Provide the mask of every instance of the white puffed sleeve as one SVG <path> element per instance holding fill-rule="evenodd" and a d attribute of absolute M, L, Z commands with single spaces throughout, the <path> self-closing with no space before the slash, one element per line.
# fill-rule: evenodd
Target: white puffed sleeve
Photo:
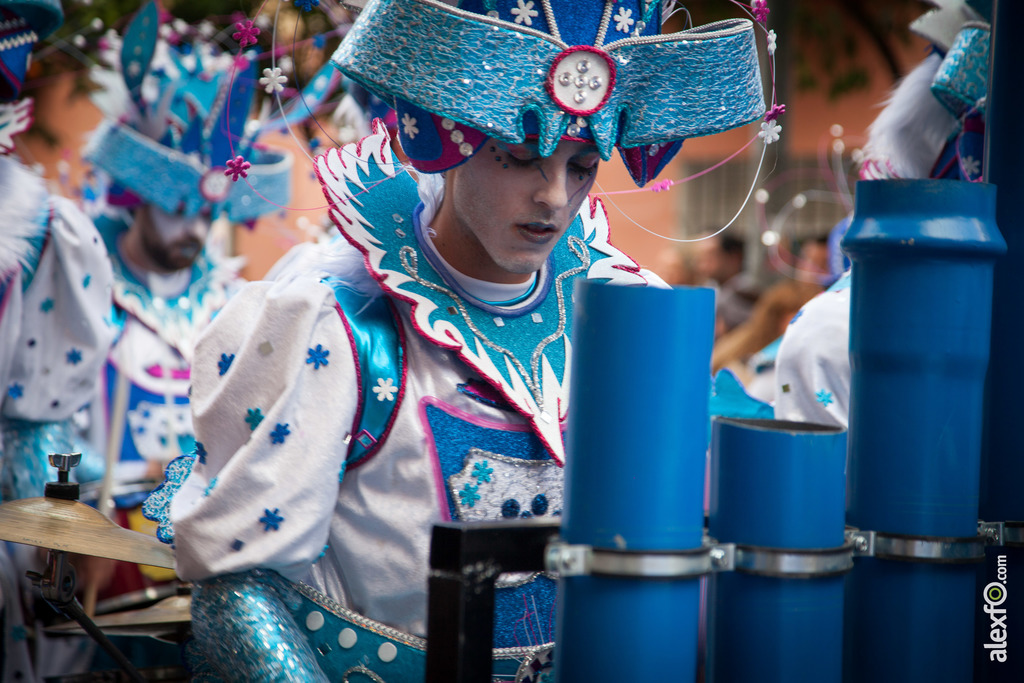
<path fill-rule="evenodd" d="M 834 425 L 847 428 L 849 417 L 851 371 L 849 356 L 850 289 L 848 280 L 814 298 L 803 307 L 785 332 L 776 361 L 775 415 L 777 419 Z"/>
<path fill-rule="evenodd" d="M 350 341 L 337 310 L 332 289 L 314 279 L 301 279 L 288 283 L 253 282 L 229 302 L 199 340 L 193 361 L 191 403 L 197 443 L 195 467 L 171 502 L 178 574 L 187 581 L 259 567 L 273 569 L 294 580 L 301 579 L 324 550 L 338 496 L 340 470 L 358 401 L 356 374 Z"/>
<path fill-rule="evenodd" d="M 0 321 L 13 341 L 2 404 L 4 417 L 39 422 L 65 420 L 94 397 L 96 382 L 114 336 L 114 329 L 110 324 L 112 272 L 102 241 L 92 222 L 67 199 L 50 197 L 47 229 L 43 236 L 39 261 L 30 272 L 21 272 L 10 284 L 8 307 Z M 16 339 L 9 329 L 15 325 L 17 329 Z"/>

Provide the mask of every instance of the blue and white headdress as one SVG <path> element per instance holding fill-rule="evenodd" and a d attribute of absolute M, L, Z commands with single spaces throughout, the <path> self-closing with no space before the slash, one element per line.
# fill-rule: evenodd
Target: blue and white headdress
<path fill-rule="evenodd" d="M 893 92 L 883 110 L 869 128 L 869 140 L 864 149 L 865 157 L 860 174 L 863 179 L 905 178 L 926 177 L 978 181 L 982 179 L 984 147 L 984 113 L 987 88 L 990 35 L 991 3 L 977 0 L 928 0 L 935 8 L 910 24 L 911 30 L 932 43 L 933 51 L 904 78 Z"/>
<path fill-rule="evenodd" d="M 255 142 L 261 127 L 250 125 L 249 114 L 258 80 L 255 55 L 245 52 L 234 57 L 203 41 L 171 45 L 159 35 L 160 18 L 155 3 L 149 2 L 132 20 L 117 50 L 116 36 L 109 52 L 116 70 L 95 72 L 94 77 L 105 89 L 95 100 L 108 117 L 92 138 L 85 156 L 114 181 L 110 202 L 130 205 L 139 201 L 155 205 L 167 212 L 191 215 L 208 210 L 214 217 L 224 212 L 232 222 L 250 222 L 289 203 L 292 160 L 288 154 L 259 147 Z"/>
<path fill-rule="evenodd" d="M 717 133 L 753 121 L 766 112 L 752 21 L 735 18 L 662 36 L 661 0 L 461 0 L 457 7 L 439 0 L 376 0 L 367 5 L 331 61 L 348 76 L 395 103 L 401 145 L 416 168 L 429 173 L 456 166 L 476 152 L 488 136 L 514 144 L 536 135 L 542 156 L 551 154 L 561 138 L 593 141 L 606 160 L 616 146 L 639 186 L 654 178 L 679 149 L 685 138 Z"/>

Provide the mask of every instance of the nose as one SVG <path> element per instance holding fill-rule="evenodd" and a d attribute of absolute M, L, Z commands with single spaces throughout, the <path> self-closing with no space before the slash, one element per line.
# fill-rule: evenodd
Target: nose
<path fill-rule="evenodd" d="M 200 214 L 187 221 L 185 231 L 187 236 L 201 241 L 205 240 L 210 228 L 210 223 L 207 218 Z"/>
<path fill-rule="evenodd" d="M 534 193 L 534 201 L 552 211 L 557 211 L 566 207 L 569 202 L 568 173 L 564 165 L 549 163 L 542 163 L 541 172 L 538 176 L 538 184 Z M 550 158 L 544 161 L 550 162 Z"/>

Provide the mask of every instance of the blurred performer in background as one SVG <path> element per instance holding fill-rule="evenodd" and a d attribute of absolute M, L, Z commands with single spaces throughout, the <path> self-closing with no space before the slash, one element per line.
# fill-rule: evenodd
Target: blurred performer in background
<path fill-rule="evenodd" d="M 242 283 L 237 274 L 238 263 L 206 247 L 212 224 L 219 216 L 233 223 L 251 223 L 263 214 L 287 205 L 290 195 L 291 157 L 255 146 L 259 126 L 246 127 L 258 82 L 255 51 L 226 54 L 194 32 L 190 36 L 161 31 L 162 20 L 155 4 L 150 2 L 133 19 L 120 37 L 109 33 L 102 58 L 114 69 L 97 69 L 92 77 L 101 88 L 94 99 L 107 118 L 93 136 L 84 154 L 107 182 L 106 205 L 95 220 L 109 251 L 114 273 L 112 320 L 118 333 L 105 366 L 103 400 L 92 409 L 90 441 L 114 466 L 111 491 L 121 525 L 144 531 L 149 524 L 136 509 L 161 478 L 166 462 L 193 450 L 194 440 L 188 397 L 193 350 L 199 335 Z M 112 592 L 121 593 L 146 587 L 151 579 L 172 578 L 173 572 L 146 569 L 142 575 L 126 564 L 119 566 Z"/>
<path fill-rule="evenodd" d="M 984 109 L 987 84 L 991 2 L 984 0 L 954 0 L 932 3 L 939 6 L 914 22 L 910 28 L 933 44 L 933 51 L 900 82 L 870 129 L 860 176 L 864 180 L 904 178 L 943 178 L 973 182 L 981 179 L 984 143 Z M 848 271 L 826 291 L 805 305 L 787 330 L 780 347 L 776 366 L 775 409 L 777 418 L 847 427 L 850 395 L 849 327 L 851 275 Z M 848 224 L 848 218 L 835 229 L 841 233 Z"/>
<path fill-rule="evenodd" d="M 71 451 L 75 440 L 71 416 L 94 396 L 96 379 L 115 332 L 108 321 L 112 275 L 103 244 L 92 222 L 67 199 L 49 195 L 42 178 L 22 164 L 15 154 L 15 136 L 31 127 L 33 101 L 20 98 L 30 54 L 37 42 L 58 28 L 64 17 L 58 0 L 0 0 L 0 392 L 0 492 L 4 501 L 42 496 L 45 482 L 54 478 L 46 454 Z M 51 651 L 37 669 L 29 656 L 29 643 L 19 588 L 26 568 L 36 569 L 36 548 L 0 544 L 0 600 L 3 606 L 0 680 L 33 680 L 46 673 L 62 673 L 63 652 Z"/>
<path fill-rule="evenodd" d="M 384 0 L 365 9 L 333 58 L 340 70 L 394 103 L 402 147 L 418 173 L 418 183 L 395 161 L 383 123 L 361 142 L 318 156 L 316 168 L 344 242 L 325 262 L 295 268 L 277 282 L 250 284 L 213 322 L 197 348 L 192 400 L 199 442 L 195 456 L 171 463 L 167 483 L 147 501 L 147 511 L 162 519 L 162 540 L 174 540 L 179 573 L 197 583 L 192 610 L 198 670 L 215 679 L 259 681 L 385 680 L 394 683 L 423 680 L 429 538 L 433 523 L 560 516 L 575 282 L 586 279 L 636 286 L 664 284 L 611 245 L 602 203 L 588 196 L 600 164 L 617 148 L 639 186 L 653 179 L 690 136 L 714 133 L 756 120 L 764 113 L 753 23 L 739 19 L 661 36 L 661 2 L 463 1 L 456 7 L 432 0 Z M 544 574 L 499 578 L 495 622 L 495 676 L 506 680 L 550 655 L 556 583 Z"/>

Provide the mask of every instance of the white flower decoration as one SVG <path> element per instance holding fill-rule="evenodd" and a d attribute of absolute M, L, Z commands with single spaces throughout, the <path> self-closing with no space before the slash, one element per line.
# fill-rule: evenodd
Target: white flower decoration
<path fill-rule="evenodd" d="M 963 157 L 961 161 L 963 170 L 969 177 L 973 177 L 979 174 L 981 170 L 980 161 L 971 156 Z"/>
<path fill-rule="evenodd" d="M 417 119 L 410 116 L 407 112 L 403 116 L 402 121 L 403 131 L 405 135 L 411 139 L 414 139 L 419 132 L 417 125 Z"/>
<path fill-rule="evenodd" d="M 395 397 L 394 396 L 398 389 L 394 384 L 392 378 L 377 378 L 377 386 L 372 387 L 372 391 L 377 395 L 377 401 L 394 401 Z"/>
<path fill-rule="evenodd" d="M 758 137 L 761 137 L 764 141 L 766 145 L 771 144 L 779 140 L 780 134 L 782 127 L 774 120 L 761 123 L 761 132 L 758 133 Z"/>
<path fill-rule="evenodd" d="M 265 92 L 269 94 L 279 93 L 284 90 L 284 85 L 287 81 L 287 77 L 282 74 L 282 69 L 278 67 L 272 68 L 263 68 L 263 77 L 259 79 L 260 85 L 264 87 Z"/>
<path fill-rule="evenodd" d="M 777 47 L 777 38 L 776 34 L 774 30 L 769 30 L 767 34 L 767 49 L 770 55 L 774 55 Z"/>
<path fill-rule="evenodd" d="M 618 12 L 615 16 L 614 19 L 616 23 L 616 30 L 620 32 L 628 34 L 635 21 L 631 18 L 632 10 L 624 7 L 620 7 Z"/>
<path fill-rule="evenodd" d="M 522 23 L 526 26 L 532 26 L 532 18 L 538 16 L 538 11 L 533 8 L 534 4 L 533 0 L 517 0 L 518 7 L 511 9 L 511 13 L 515 16 L 515 23 L 518 24 Z"/>

